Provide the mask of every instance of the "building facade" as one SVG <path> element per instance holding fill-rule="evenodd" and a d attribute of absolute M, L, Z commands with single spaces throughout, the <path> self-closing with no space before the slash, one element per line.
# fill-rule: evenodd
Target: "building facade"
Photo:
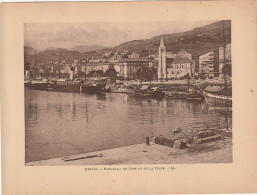
<path fill-rule="evenodd" d="M 114 68 L 114 63 L 87 63 L 85 66 L 87 67 L 82 67 L 82 71 L 83 70 L 87 71 L 85 72 L 88 73 L 93 70 L 95 71 L 99 70 L 103 70 L 101 71 L 106 72 L 107 69 Z"/>
<path fill-rule="evenodd" d="M 137 77 L 136 73 L 142 66 L 146 66 L 149 67 L 150 65 L 150 61 L 147 59 L 135 59 L 126 58 L 119 60 L 118 65 L 119 66 L 115 66 L 116 71 L 118 72 L 118 76 L 120 76 L 129 79 L 136 79 Z"/>
<path fill-rule="evenodd" d="M 210 77 L 217 77 L 219 74 L 219 57 L 218 50 L 213 50 L 211 51 L 210 51 L 200 55 L 199 58 L 199 74 L 204 74 Z"/>
<path fill-rule="evenodd" d="M 229 44 L 227 44 L 222 47 L 219 47 L 219 72 L 222 73 L 223 68 L 225 64 L 230 64 L 231 66 L 231 43 Z M 220 74 L 220 78 L 222 79 L 223 78 L 223 74 Z"/>
<path fill-rule="evenodd" d="M 164 80 L 178 78 L 185 77 L 183 76 L 189 75 L 190 77 L 194 76 L 194 69 L 195 67 L 193 62 L 192 61 L 192 55 L 188 53 L 184 50 L 182 50 L 176 54 L 171 52 L 166 52 L 166 49 L 162 37 L 161 39 L 159 48 L 158 65 L 158 80 Z"/>
<path fill-rule="evenodd" d="M 187 75 L 191 77 L 194 75 L 194 64 L 190 59 L 186 58 L 182 57 L 184 58 L 177 58 L 171 59 L 173 58 L 169 58 L 166 60 L 167 66 L 167 79 L 172 79 L 179 78 L 183 77 Z"/>

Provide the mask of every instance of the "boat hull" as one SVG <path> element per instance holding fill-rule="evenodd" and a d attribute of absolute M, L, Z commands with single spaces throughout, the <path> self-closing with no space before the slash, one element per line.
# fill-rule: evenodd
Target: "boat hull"
<path fill-rule="evenodd" d="M 29 89 L 38 90 L 49 90 L 47 89 L 51 88 L 52 85 L 49 83 L 35 83 L 31 82 L 33 83 L 25 83 L 25 87 Z"/>
<path fill-rule="evenodd" d="M 232 107 L 232 97 L 219 95 L 214 94 L 206 92 L 204 92 L 205 99 L 207 104 L 209 104 L 217 106 L 228 107 Z"/>
<path fill-rule="evenodd" d="M 157 99 L 162 98 L 165 96 L 164 92 L 156 91 L 152 92 L 154 91 L 143 91 L 145 92 L 138 91 L 137 93 L 136 91 L 134 95 L 138 97 L 142 97 L 147 98 L 147 97 L 152 98 L 159 98 Z"/>
<path fill-rule="evenodd" d="M 85 93 L 99 93 L 103 90 L 103 86 L 99 85 L 82 85 L 82 92 Z"/>
<path fill-rule="evenodd" d="M 80 90 L 80 85 L 72 84 L 62 85 L 58 84 L 54 84 L 52 88 L 53 91 L 64 92 L 66 92 L 79 93 L 81 89 Z"/>

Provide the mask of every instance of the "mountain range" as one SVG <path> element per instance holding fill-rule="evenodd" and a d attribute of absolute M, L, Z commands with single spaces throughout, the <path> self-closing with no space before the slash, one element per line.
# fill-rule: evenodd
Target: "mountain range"
<path fill-rule="evenodd" d="M 160 42 L 161 37 L 163 38 L 166 50 L 171 52 L 176 53 L 182 49 L 184 49 L 193 55 L 193 59 L 197 59 L 199 55 L 206 52 L 219 47 L 224 43 L 231 43 L 231 23 L 230 19 L 225 21 L 220 21 L 201 27 L 190 30 L 189 31 L 170 34 L 165 34 L 153 37 L 149 39 L 141 40 L 134 40 L 127 42 L 121 44 L 115 47 L 109 48 L 102 46 L 97 45 L 87 46 L 78 46 L 70 49 L 56 48 L 49 48 L 46 50 L 37 53 L 37 62 L 46 62 L 51 59 L 55 60 L 66 59 L 86 59 L 87 56 L 102 55 L 103 53 L 108 51 L 119 52 L 127 51 L 140 53 L 142 56 L 150 54 L 157 54 Z M 26 61 L 33 64 L 34 60 L 35 49 L 31 47 L 24 46 L 24 56 Z"/>
<path fill-rule="evenodd" d="M 104 46 L 96 45 L 86 46 L 80 45 L 82 46 L 76 46 L 70 49 L 72 51 L 78 51 L 82 53 L 87 52 L 96 51 L 101 50 L 107 48 Z"/>
<path fill-rule="evenodd" d="M 154 54 L 158 51 L 159 46 L 161 37 L 163 38 L 166 50 L 171 52 L 176 53 L 182 49 L 184 49 L 188 52 L 192 54 L 193 56 L 197 56 L 212 49 L 216 48 L 222 45 L 223 42 L 230 43 L 231 41 L 231 21 L 220 21 L 208 25 L 203 27 L 193 29 L 189 31 L 171 34 L 167 34 L 156 36 L 150 39 L 144 40 L 136 40 L 123 43 L 116 47 L 111 49 L 114 51 L 119 52 L 126 50 L 130 50 L 129 51 L 133 50 L 138 52 L 143 50 L 147 50 Z M 224 31 L 225 41 L 223 35 L 223 24 L 224 26 Z"/>

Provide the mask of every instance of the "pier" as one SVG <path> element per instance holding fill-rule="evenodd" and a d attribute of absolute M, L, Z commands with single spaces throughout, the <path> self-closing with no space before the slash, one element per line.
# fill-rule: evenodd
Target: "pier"
<path fill-rule="evenodd" d="M 227 138 L 220 140 L 197 145 L 183 150 L 179 150 L 164 146 L 156 144 L 151 142 L 149 146 L 144 143 L 111 149 L 88 153 L 80 154 L 76 156 L 95 156 L 91 158 L 84 158 L 70 161 L 66 161 L 62 158 L 57 158 L 26 163 L 27 166 L 32 166 L 63 165 L 110 165 L 153 164 L 180 164 L 184 163 L 188 164 L 201 163 L 232 163 L 232 141 L 231 137 L 227 137 Z M 100 154 L 103 156 L 96 156 Z"/>

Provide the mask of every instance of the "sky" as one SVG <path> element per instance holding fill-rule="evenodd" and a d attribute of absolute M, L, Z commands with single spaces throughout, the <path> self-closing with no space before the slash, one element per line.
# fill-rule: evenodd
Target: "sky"
<path fill-rule="evenodd" d="M 152 37 L 164 34 L 170 34 L 195 29 L 193 28 L 204 26 L 212 23 L 216 21 L 174 21 L 166 22 L 160 21 L 162 22 L 129 22 L 87 23 L 26 23 L 24 26 L 24 42 L 25 46 L 30 46 L 38 50 L 42 50 L 53 47 L 70 49 L 76 46 L 84 46 L 99 45 L 109 47 L 113 47 L 125 42 L 133 40 L 146 39 L 152 38 Z"/>

